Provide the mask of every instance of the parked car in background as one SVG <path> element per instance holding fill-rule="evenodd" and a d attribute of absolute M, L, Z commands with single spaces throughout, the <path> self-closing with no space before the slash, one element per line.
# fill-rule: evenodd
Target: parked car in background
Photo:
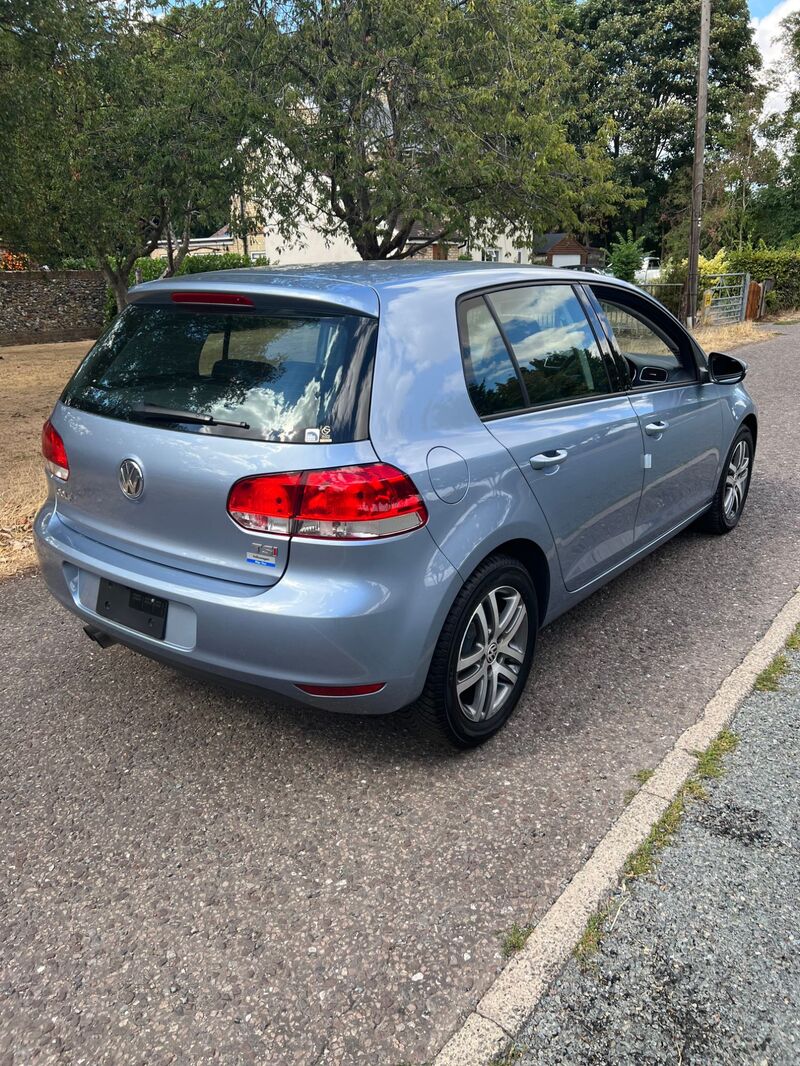
<path fill-rule="evenodd" d="M 648 256 L 642 260 L 641 268 L 636 272 L 635 279 L 637 283 L 641 284 L 660 280 L 661 272 L 660 258 Z"/>
<path fill-rule="evenodd" d="M 748 490 L 758 430 L 754 406 L 742 383 L 746 365 L 724 354 L 706 356 L 683 326 L 655 301 L 631 285 L 590 273 L 459 262 L 410 262 L 228 271 L 153 282 L 132 289 L 129 306 L 90 352 L 66 388 L 42 434 L 50 495 L 34 523 L 42 571 L 52 592 L 102 645 L 116 641 L 171 664 L 258 686 L 320 708 L 380 714 L 411 706 L 419 720 L 465 748 L 489 738 L 508 719 L 524 690 L 539 629 L 697 519 L 714 533 L 728 533 L 740 521 Z"/>

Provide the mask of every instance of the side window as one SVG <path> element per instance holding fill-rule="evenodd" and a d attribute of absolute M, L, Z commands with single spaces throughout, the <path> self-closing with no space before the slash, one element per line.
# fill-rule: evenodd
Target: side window
<path fill-rule="evenodd" d="M 695 380 L 695 375 L 691 356 L 681 351 L 681 345 L 653 318 L 646 311 L 612 299 L 605 294 L 596 294 L 603 313 L 615 340 L 617 348 L 625 357 L 628 362 L 634 386 L 642 386 Z"/>
<path fill-rule="evenodd" d="M 533 285 L 496 291 L 489 297 L 518 362 L 530 405 L 542 405 L 612 391 L 604 360 L 579 300 L 570 285 Z"/>
<path fill-rule="evenodd" d="M 516 370 L 496 323 L 482 296 L 461 303 L 459 309 L 461 324 L 462 355 L 469 394 L 478 415 L 485 416 L 523 408 L 525 403 Z"/>

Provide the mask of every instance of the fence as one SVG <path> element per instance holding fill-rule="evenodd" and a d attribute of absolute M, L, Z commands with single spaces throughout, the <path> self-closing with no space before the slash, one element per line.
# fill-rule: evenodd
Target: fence
<path fill-rule="evenodd" d="M 640 287 L 646 291 L 665 306 L 669 310 L 678 317 L 681 317 L 681 308 L 683 289 L 683 285 L 679 283 L 643 282 Z"/>
<path fill-rule="evenodd" d="M 698 323 L 705 325 L 719 325 L 743 321 L 746 317 L 759 318 L 759 311 L 749 299 L 756 300 L 755 294 L 750 294 L 750 276 L 744 273 L 721 273 L 712 275 L 703 275 L 700 279 L 700 306 L 698 312 Z M 679 283 L 644 282 L 640 287 L 658 300 L 679 318 L 683 317 L 684 286 Z"/>
<path fill-rule="evenodd" d="M 739 322 L 744 320 L 746 315 L 749 284 L 749 275 L 744 273 L 722 273 L 714 275 L 705 275 L 701 280 L 702 290 L 698 319 L 704 325 L 719 325 Z"/>

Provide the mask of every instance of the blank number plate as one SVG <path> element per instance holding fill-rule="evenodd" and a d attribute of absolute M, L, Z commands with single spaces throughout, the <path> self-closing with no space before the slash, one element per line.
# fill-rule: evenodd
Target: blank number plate
<path fill-rule="evenodd" d="M 157 639 L 162 640 L 165 634 L 168 609 L 168 601 L 101 578 L 96 609 L 99 615 L 119 624 Z"/>

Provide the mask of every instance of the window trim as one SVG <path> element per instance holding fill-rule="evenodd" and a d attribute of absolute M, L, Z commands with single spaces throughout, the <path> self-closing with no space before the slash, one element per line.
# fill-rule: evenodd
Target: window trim
<path fill-rule="evenodd" d="M 583 287 L 578 283 L 566 280 L 537 278 L 498 285 L 485 286 L 459 294 L 456 300 L 456 319 L 462 372 L 470 404 L 477 417 L 484 422 L 570 406 L 627 395 L 631 387 L 614 389 L 614 374 L 609 364 L 609 360 L 578 290 Z M 581 396 L 564 399 L 545 404 L 533 404 L 487 415 L 480 414 L 475 408 L 469 395 L 469 385 L 466 372 L 466 360 L 467 346 L 465 342 L 466 333 L 463 304 L 478 298 L 482 299 L 497 327 L 512 366 L 515 371 L 523 398 L 529 401 L 528 391 L 521 373 L 516 355 L 489 297 L 494 293 L 516 288 L 529 288 L 535 286 L 565 286 L 571 289 L 579 304 L 602 359 L 610 388 L 607 392 L 594 392 Z"/>

